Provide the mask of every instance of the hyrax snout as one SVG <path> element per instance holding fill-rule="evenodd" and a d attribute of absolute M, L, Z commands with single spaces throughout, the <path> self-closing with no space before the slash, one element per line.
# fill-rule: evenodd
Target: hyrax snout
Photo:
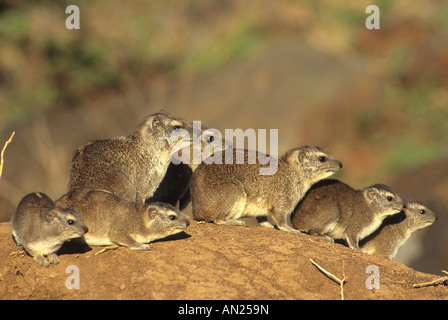
<path fill-rule="evenodd" d="M 171 205 L 163 203 L 156 203 L 138 204 L 122 200 L 114 194 L 106 190 L 84 189 L 75 189 L 71 191 L 58 200 L 57 203 L 72 206 L 78 212 L 89 229 L 89 233 L 84 236 L 84 241 L 89 245 L 97 246 L 108 245 L 118 245 L 127 247 L 134 250 L 147 250 L 150 248 L 148 243 L 175 234 L 182 232 L 189 224 L 188 220 L 177 209 Z"/>
<path fill-rule="evenodd" d="M 38 192 L 26 195 L 20 202 L 14 215 L 12 216 L 10 225 L 13 237 L 19 248 L 24 248 L 40 265 L 47 266 L 51 263 L 56 265 L 59 261 L 56 253 L 65 241 L 83 236 L 88 230 L 80 217 L 75 210 L 63 205 L 56 205 L 48 196 L 43 193 Z"/>
<path fill-rule="evenodd" d="M 330 153 L 318 147 L 304 146 L 287 151 L 283 156 L 277 159 L 270 159 L 277 161 L 277 169 L 274 174 L 262 175 L 259 169 L 268 166 L 257 161 L 253 165 L 248 162 L 249 150 L 233 150 L 233 161 L 230 165 L 225 160 L 226 155 L 222 154 L 222 163 L 201 164 L 194 173 L 190 188 L 193 210 L 193 217 L 198 220 L 204 220 L 218 224 L 237 225 L 246 225 L 243 221 L 237 219 L 244 217 L 255 217 L 262 226 L 273 227 L 267 220 L 268 215 L 272 218 L 277 227 L 281 230 L 296 233 L 300 232 L 288 226 L 289 216 L 297 203 L 312 184 L 333 174 L 342 167 L 342 163 L 334 158 Z M 260 159 L 264 154 L 256 153 L 256 159 Z"/>
<path fill-rule="evenodd" d="M 399 213 L 403 209 L 404 203 L 397 193 L 389 187 L 382 184 L 377 184 L 360 190 L 356 190 L 345 184 L 337 180 L 324 180 L 313 185 L 302 200 L 296 207 L 292 217 L 292 223 L 294 228 L 307 233 L 332 239 L 332 240 L 341 239 L 345 240 L 352 249 L 359 250 L 359 241 L 367 236 L 376 230 L 387 216 Z"/>
<path fill-rule="evenodd" d="M 362 241 L 360 245 L 361 251 L 367 253 L 382 256 L 393 260 L 399 248 L 402 247 L 412 234 L 413 232 L 431 225 L 436 221 L 437 217 L 431 210 L 421 203 L 415 200 L 404 200 L 405 206 L 402 212 L 386 218 L 377 230 Z"/>

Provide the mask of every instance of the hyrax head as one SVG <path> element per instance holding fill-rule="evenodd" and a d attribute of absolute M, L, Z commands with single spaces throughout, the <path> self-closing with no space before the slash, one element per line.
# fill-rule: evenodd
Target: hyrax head
<path fill-rule="evenodd" d="M 306 177 L 308 184 L 313 184 L 318 181 L 326 178 L 332 175 L 342 168 L 342 163 L 334 158 L 328 151 L 316 146 L 303 146 L 289 151 L 286 155 L 286 160 L 300 171 Z"/>
<path fill-rule="evenodd" d="M 146 142 L 154 142 L 154 138 L 165 143 L 167 148 L 173 147 L 179 144 L 183 144 L 180 147 L 182 148 L 189 145 L 192 140 L 193 131 L 192 124 L 174 115 L 161 111 L 149 116 L 137 127 L 136 132 L 140 134 L 141 138 Z M 177 136 L 177 140 L 173 138 Z"/>
<path fill-rule="evenodd" d="M 202 161 L 218 152 L 232 148 L 232 143 L 222 137 L 221 133 L 218 129 L 203 127 L 200 121 L 193 121 L 193 131 L 192 142 L 188 148 L 184 148 L 178 152 L 179 147 L 173 148 L 171 156 L 173 164 L 177 164 L 181 162 L 185 164 L 189 164 L 194 171 Z"/>
<path fill-rule="evenodd" d="M 406 219 L 406 224 L 409 229 L 413 231 L 424 228 L 434 223 L 437 218 L 434 212 L 433 212 L 425 206 L 419 202 L 414 200 L 405 200 L 404 203 L 405 203 L 404 210 L 406 216 L 405 221 Z"/>
<path fill-rule="evenodd" d="M 45 194 L 41 192 L 34 192 L 27 195 L 21 199 L 18 206 L 17 211 L 26 211 L 35 212 L 48 211 L 54 207 L 54 201 Z"/>
<path fill-rule="evenodd" d="M 78 213 L 69 207 L 56 205 L 52 208 L 46 211 L 45 215 L 45 219 L 53 234 L 57 235 L 62 237 L 64 241 L 83 236 L 88 230 Z"/>
<path fill-rule="evenodd" d="M 166 203 L 156 202 L 145 204 L 145 213 L 148 219 L 144 218 L 144 222 L 146 230 L 151 234 L 151 238 L 154 237 L 151 241 L 157 239 L 161 239 L 168 236 L 182 232 L 186 228 L 189 226 L 189 222 L 178 209 L 171 205 Z"/>
<path fill-rule="evenodd" d="M 233 147 L 232 142 L 225 139 L 219 130 L 214 128 L 209 128 L 203 127 L 205 128 L 201 128 L 200 137 L 196 135 L 194 138 L 200 140 L 200 147 L 204 153 L 204 157 L 213 155 L 213 151 L 222 151 Z"/>
<path fill-rule="evenodd" d="M 403 210 L 404 204 L 403 200 L 400 197 L 394 190 L 387 186 L 382 184 L 376 184 L 363 189 L 363 194 L 366 201 L 369 207 L 372 208 L 372 213 L 380 217 L 384 217 L 395 214 L 399 213 Z"/>

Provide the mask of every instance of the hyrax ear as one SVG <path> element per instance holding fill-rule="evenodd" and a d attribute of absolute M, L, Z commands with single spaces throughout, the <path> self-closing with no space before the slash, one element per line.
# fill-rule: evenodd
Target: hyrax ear
<path fill-rule="evenodd" d="M 57 216 L 57 213 L 53 210 L 51 210 L 46 213 L 46 221 L 50 223 L 54 221 Z"/>
<path fill-rule="evenodd" d="M 304 163 L 303 162 L 305 158 L 306 154 L 304 150 L 299 150 L 298 155 L 298 159 L 300 163 Z"/>
<path fill-rule="evenodd" d="M 148 209 L 148 215 L 150 219 L 155 219 L 156 215 L 157 217 L 158 212 L 156 208 L 150 207 Z"/>
<path fill-rule="evenodd" d="M 158 115 L 149 116 L 146 120 L 146 126 L 152 131 L 156 130 L 161 124 L 161 117 L 157 114 Z"/>
<path fill-rule="evenodd" d="M 377 195 L 378 194 L 378 190 L 376 188 L 372 187 L 367 187 L 369 188 L 364 189 L 363 193 L 366 200 L 369 204 L 372 202 Z"/>

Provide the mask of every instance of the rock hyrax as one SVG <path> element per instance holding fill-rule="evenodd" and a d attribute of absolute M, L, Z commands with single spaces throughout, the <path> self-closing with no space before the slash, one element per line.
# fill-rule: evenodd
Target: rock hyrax
<path fill-rule="evenodd" d="M 413 232 L 431 225 L 435 222 L 436 216 L 432 211 L 419 202 L 414 200 L 405 200 L 405 207 L 401 213 L 387 218 L 383 222 L 380 228 L 363 240 L 360 244 L 361 251 L 367 253 L 382 256 L 393 260 L 398 250 L 409 238 Z"/>
<path fill-rule="evenodd" d="M 192 125 L 184 120 L 164 112 L 160 112 L 147 117 L 130 136 L 111 139 L 91 141 L 78 149 L 72 160 L 69 186 L 69 190 L 80 188 L 102 189 L 111 191 L 125 200 L 143 204 L 147 198 L 151 197 L 164 176 L 171 159 L 171 151 L 174 146 L 181 148 L 190 145 L 191 139 L 187 142 L 183 140 L 171 141 L 170 136 L 175 130 L 184 129 L 192 136 Z"/>
<path fill-rule="evenodd" d="M 342 239 L 346 241 L 350 248 L 359 250 L 359 241 L 375 231 L 381 224 L 384 218 L 390 215 L 399 213 L 403 208 L 404 203 L 396 192 L 384 185 L 380 184 L 376 184 L 361 190 L 355 190 L 349 186 L 337 180 L 330 179 L 321 181 L 312 186 L 303 199 L 298 204 L 292 216 L 292 223 L 295 228 L 313 235 L 322 236 L 333 240 Z"/>
<path fill-rule="evenodd" d="M 169 204 L 159 203 L 138 204 L 136 203 L 123 201 L 119 197 L 107 190 L 95 190 L 83 188 L 85 189 L 74 189 L 55 202 L 64 205 L 70 205 L 78 212 L 89 229 L 89 233 L 84 236 L 84 241 L 89 245 L 97 246 L 108 245 L 118 245 L 125 246 L 134 250 L 146 250 L 150 249 L 148 243 L 175 234 L 182 232 L 189 224 L 188 220 L 175 208 Z"/>
<path fill-rule="evenodd" d="M 233 150 L 233 164 L 226 164 L 224 160 L 221 164 L 201 164 L 196 170 L 191 181 L 190 191 L 192 199 L 193 217 L 198 220 L 203 220 L 217 224 L 238 225 L 246 225 L 243 221 L 237 219 L 244 217 L 256 217 L 261 226 L 272 227 L 266 217 L 271 216 L 278 229 L 298 234 L 299 232 L 288 225 L 290 215 L 298 201 L 302 198 L 309 187 L 314 183 L 333 174 L 341 168 L 342 164 L 326 151 L 318 147 L 304 146 L 289 151 L 279 158 L 276 173 L 271 175 L 260 175 L 260 167 L 265 166 L 258 161 L 254 164 L 248 164 L 248 150 Z M 240 156 L 244 156 L 244 163 L 238 164 L 235 159 Z"/>
<path fill-rule="evenodd" d="M 37 262 L 43 266 L 48 266 L 50 263 L 55 264 L 60 263 L 56 253 L 65 241 L 83 236 L 88 230 L 79 216 L 73 209 L 60 205 L 55 205 L 53 201 L 46 195 L 39 192 L 35 192 L 27 195 L 21 200 L 15 213 L 11 219 L 10 225 L 13 237 L 19 249 L 25 249 L 34 259 Z"/>

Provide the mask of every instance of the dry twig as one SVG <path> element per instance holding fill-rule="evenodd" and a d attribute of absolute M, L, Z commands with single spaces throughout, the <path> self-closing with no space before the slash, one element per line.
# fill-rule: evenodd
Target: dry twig
<path fill-rule="evenodd" d="M 4 160 L 4 153 L 8 145 L 12 140 L 13 136 L 15 135 L 15 131 L 13 131 L 10 137 L 5 143 L 1 152 L 0 159 L 0 179 L 1 177 L 3 168 Z"/>
<path fill-rule="evenodd" d="M 114 250 L 118 248 L 118 246 L 111 245 L 113 246 L 108 246 L 102 249 L 96 253 L 94 254 L 97 255 L 101 254 L 108 250 Z"/>
<path fill-rule="evenodd" d="M 448 276 L 445 276 L 429 282 L 420 283 L 416 284 L 413 285 L 413 288 L 418 288 L 432 286 L 436 286 L 442 284 L 448 284 Z M 448 272 L 444 270 L 441 271 L 447 274 L 448 274 Z"/>
<path fill-rule="evenodd" d="M 344 278 L 340 279 L 331 273 L 326 270 L 315 262 L 315 261 L 310 258 L 309 257 L 310 262 L 314 265 L 322 272 L 328 277 L 333 280 L 340 285 L 341 299 L 342 300 L 344 300 L 344 295 L 343 286 L 347 281 L 345 274 L 344 261 L 343 259 L 343 263 L 342 267 L 343 271 L 343 277 Z"/>

